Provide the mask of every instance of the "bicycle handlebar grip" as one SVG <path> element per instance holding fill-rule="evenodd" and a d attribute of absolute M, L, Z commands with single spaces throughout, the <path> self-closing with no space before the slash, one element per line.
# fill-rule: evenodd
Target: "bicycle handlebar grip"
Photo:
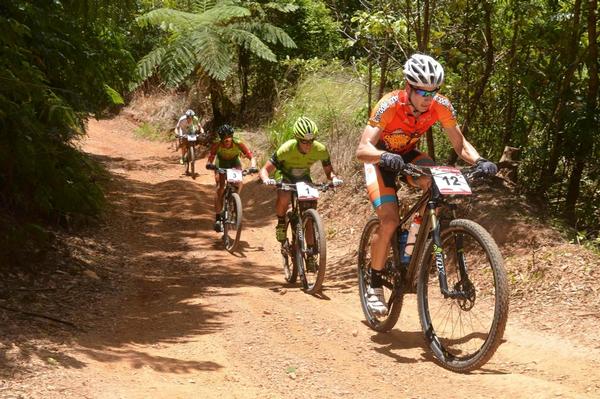
<path fill-rule="evenodd" d="M 216 170 L 216 166 L 213 164 L 209 164 L 211 163 L 207 164 L 206 165 L 206 169 L 211 170 Z"/>

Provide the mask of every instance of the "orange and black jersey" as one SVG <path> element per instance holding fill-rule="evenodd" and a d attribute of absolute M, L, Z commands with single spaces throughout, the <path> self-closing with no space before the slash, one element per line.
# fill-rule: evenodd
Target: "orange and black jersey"
<path fill-rule="evenodd" d="M 412 113 L 406 90 L 399 90 L 388 93 L 380 99 L 373 111 L 368 122 L 369 126 L 382 128 L 376 148 L 399 154 L 404 154 L 415 148 L 420 138 L 438 120 L 444 128 L 456 126 L 456 117 L 454 109 L 448 99 L 442 95 L 436 94 L 428 111 L 416 117 Z"/>

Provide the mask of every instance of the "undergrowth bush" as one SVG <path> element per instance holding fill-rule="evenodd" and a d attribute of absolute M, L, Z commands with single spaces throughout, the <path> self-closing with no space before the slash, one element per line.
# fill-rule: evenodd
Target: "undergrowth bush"
<path fill-rule="evenodd" d="M 326 144 L 332 157 L 334 168 L 340 173 L 345 174 L 356 169 L 355 152 L 360 135 L 367 121 L 366 108 L 367 97 L 365 88 L 353 74 L 351 70 L 345 68 L 334 62 L 327 65 L 310 63 L 304 66 L 304 70 L 295 90 L 288 97 L 283 99 L 282 104 L 267 129 L 269 149 L 265 149 L 268 154 L 293 136 L 292 127 L 297 118 L 301 116 L 306 116 L 314 120 L 319 127 L 319 136 L 318 140 Z"/>

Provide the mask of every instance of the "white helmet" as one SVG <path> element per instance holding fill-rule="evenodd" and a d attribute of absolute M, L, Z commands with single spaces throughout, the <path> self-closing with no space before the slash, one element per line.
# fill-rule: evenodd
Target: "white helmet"
<path fill-rule="evenodd" d="M 191 109 L 188 109 L 185 113 L 186 117 L 191 117 L 195 116 L 195 112 Z"/>
<path fill-rule="evenodd" d="M 434 90 L 439 88 L 442 84 L 444 80 L 444 74 L 443 67 L 435 60 L 429 56 L 421 54 L 413 54 L 405 63 L 403 72 L 406 80 L 408 83 L 422 89 L 429 90 Z"/>

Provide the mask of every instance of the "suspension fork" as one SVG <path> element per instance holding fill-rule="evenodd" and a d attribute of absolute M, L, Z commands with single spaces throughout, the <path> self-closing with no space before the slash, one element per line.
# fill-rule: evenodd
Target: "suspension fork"
<path fill-rule="evenodd" d="M 221 214 L 223 222 L 224 223 L 226 223 L 228 216 L 228 212 L 227 205 L 231 190 L 230 186 L 226 180 L 225 182 L 225 187 L 222 198 L 222 207 Z"/>
<path fill-rule="evenodd" d="M 305 240 L 303 228 L 303 223 L 301 211 L 299 205 L 297 201 L 296 193 L 294 190 L 292 193 L 292 215 L 293 221 L 290 223 L 295 223 L 292 230 L 295 231 L 296 251 L 295 255 L 303 259 L 303 256 L 306 251 L 305 244 Z M 305 273 L 304 265 L 301 266 L 297 264 L 298 271 L 301 279 L 304 279 Z"/>

